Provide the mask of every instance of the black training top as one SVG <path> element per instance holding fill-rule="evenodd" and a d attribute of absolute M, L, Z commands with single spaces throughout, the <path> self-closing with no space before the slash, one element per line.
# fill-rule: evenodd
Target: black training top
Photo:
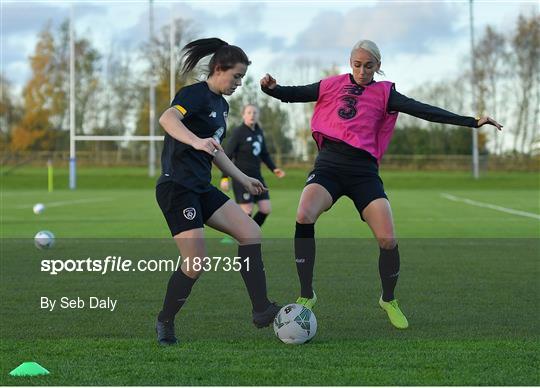
<path fill-rule="evenodd" d="M 220 142 L 225 138 L 226 129 L 226 120 L 229 108 L 228 104 L 222 95 L 214 93 L 210 90 L 206 82 L 200 82 L 180 89 L 170 105 L 177 109 L 184 117 L 181 122 L 199 138 L 208 138 L 213 137 Z M 157 185 L 169 181 L 173 181 L 188 189 L 200 193 L 210 189 L 211 171 L 213 157 L 206 152 L 197 150 L 190 146 L 177 140 L 165 132 L 164 145 L 161 158 L 162 168 L 162 174 L 158 180 Z"/>
<path fill-rule="evenodd" d="M 225 145 L 225 152 L 238 168 L 247 175 L 253 177 L 258 177 L 261 173 L 260 169 L 261 161 L 265 163 L 272 172 L 276 167 L 267 150 L 266 143 L 262 129 L 256 124 L 254 129 L 252 129 L 244 123 L 238 127 L 233 129 Z M 226 177 L 225 173 L 223 176 Z"/>
<path fill-rule="evenodd" d="M 477 127 L 477 121 L 474 117 L 461 116 L 437 107 L 416 101 L 397 92 L 393 85 L 387 107 L 387 112 L 402 112 L 428 121 L 470 127 Z M 279 99 L 283 102 L 313 102 L 318 101 L 320 81 L 312 84 L 303 86 L 278 86 L 274 89 L 262 88 L 265 93 L 271 96 Z M 355 83 L 353 76 L 349 74 L 351 82 Z"/>

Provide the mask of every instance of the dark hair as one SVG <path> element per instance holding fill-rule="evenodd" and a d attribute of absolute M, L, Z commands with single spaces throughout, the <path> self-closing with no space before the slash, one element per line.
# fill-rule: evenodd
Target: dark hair
<path fill-rule="evenodd" d="M 224 41 L 218 38 L 206 38 L 193 41 L 187 44 L 182 50 L 184 51 L 183 58 L 184 62 L 181 70 L 185 74 L 193 70 L 199 61 L 206 56 L 213 54 L 208 65 L 209 69 L 208 77 L 213 74 L 216 67 L 222 70 L 227 70 L 234 67 L 238 63 L 242 63 L 249 67 L 251 63 L 243 50 L 239 47 L 231 45 Z"/>

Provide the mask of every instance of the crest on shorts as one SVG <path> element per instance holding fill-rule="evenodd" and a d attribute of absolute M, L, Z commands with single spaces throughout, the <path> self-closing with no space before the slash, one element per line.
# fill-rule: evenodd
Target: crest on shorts
<path fill-rule="evenodd" d="M 306 182 L 308 182 L 312 180 L 315 176 L 315 174 L 310 174 L 307 179 Z"/>
<path fill-rule="evenodd" d="M 249 200 L 251 198 L 251 194 L 246 192 L 244 193 L 243 194 L 243 199 L 245 200 Z"/>
<path fill-rule="evenodd" d="M 183 212 L 184 217 L 189 220 L 193 220 L 194 219 L 196 215 L 196 210 L 192 207 L 191 207 L 184 209 Z"/>

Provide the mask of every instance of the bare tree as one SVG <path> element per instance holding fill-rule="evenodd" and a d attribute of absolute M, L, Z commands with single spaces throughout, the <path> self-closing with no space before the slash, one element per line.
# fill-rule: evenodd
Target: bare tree
<path fill-rule="evenodd" d="M 94 106 L 98 98 L 97 93 L 99 86 L 99 76 L 101 55 L 92 45 L 88 39 L 82 37 L 75 39 L 75 87 L 76 111 L 75 116 L 76 124 L 76 128 L 85 132 L 92 132 L 97 123 L 97 111 L 88 107 Z M 61 25 L 55 40 L 55 71 L 53 75 L 55 82 L 55 86 L 61 94 L 61 100 L 57 101 L 59 108 L 60 116 L 58 117 L 60 125 L 64 128 L 68 129 L 69 113 L 69 45 L 69 21 L 65 20 Z"/>
<path fill-rule="evenodd" d="M 14 124 L 20 120 L 22 113 L 22 108 L 16 100 L 13 94 L 12 85 L 10 81 L 2 74 L 0 74 L 0 147 L 0 151 L 5 152 L 8 148 L 10 138 L 11 130 Z"/>
<path fill-rule="evenodd" d="M 507 123 L 508 113 L 507 107 L 509 99 L 508 89 L 504 86 L 511 74 L 507 65 L 510 59 L 506 40 L 504 35 L 495 31 L 491 26 L 487 26 L 482 37 L 475 48 L 474 52 L 476 57 L 476 68 L 475 81 L 478 86 L 479 112 L 481 115 L 488 113 L 501 122 Z M 500 133 L 496 128 L 487 128 L 489 139 L 493 140 L 490 149 L 494 152 L 500 154 L 502 150 L 504 132 Z"/>
<path fill-rule="evenodd" d="M 300 104 L 288 104 L 284 107 L 287 111 L 291 126 L 291 137 L 295 140 L 293 144 L 293 149 L 296 155 L 299 155 L 302 160 L 309 160 L 316 152 L 316 146 L 312 140 L 311 121 L 315 103 L 304 103 Z M 305 85 L 320 81 L 321 79 L 333 74 L 337 74 L 339 69 L 335 66 L 325 70 L 319 60 L 303 57 L 296 59 L 292 67 L 288 62 L 287 65 L 275 66 L 271 72 L 275 76 L 279 84 L 286 85 Z M 285 63 L 281 61 L 275 61 L 278 63 Z"/>
<path fill-rule="evenodd" d="M 148 93 L 149 84 L 152 78 L 157 78 L 156 91 L 156 111 L 160 112 L 170 105 L 169 81 L 170 79 L 170 42 L 169 35 L 171 25 L 166 25 L 161 29 L 160 33 L 156 35 L 151 43 L 146 43 L 142 46 L 140 55 L 142 60 L 149 61 L 149 66 L 142 76 L 144 80 L 140 85 L 138 92 L 138 110 L 136 124 L 136 133 L 140 135 L 148 135 L 149 110 Z M 195 33 L 191 21 L 182 19 L 175 19 L 175 46 L 173 53 L 177 65 L 175 77 L 177 90 L 186 84 L 187 78 L 181 75 L 180 63 L 181 55 L 180 49 L 192 39 Z M 136 146 L 145 147 L 148 145 L 144 144 Z M 156 115 L 156 122 L 159 114 Z M 160 127 L 156 123 L 156 128 Z"/>
<path fill-rule="evenodd" d="M 468 91 L 464 90 L 463 81 L 459 78 L 435 82 L 428 82 L 419 87 L 413 89 L 405 95 L 409 97 L 428 104 L 438 106 L 444 109 L 455 112 L 463 112 L 466 106 L 469 106 L 467 99 Z M 399 115 L 398 126 L 413 126 L 430 129 L 441 129 L 448 128 L 448 125 L 420 120 L 412 116 L 406 115 Z"/>
<path fill-rule="evenodd" d="M 515 152 L 525 153 L 530 149 L 532 142 L 536 137 L 538 132 L 538 105 L 540 104 L 539 95 L 538 73 L 540 72 L 540 15 L 534 14 L 528 18 L 522 15 L 519 16 L 516 30 L 511 42 L 515 73 L 517 80 L 516 85 L 518 89 L 517 94 L 517 112 L 516 110 L 517 121 L 514 134 L 513 148 Z"/>

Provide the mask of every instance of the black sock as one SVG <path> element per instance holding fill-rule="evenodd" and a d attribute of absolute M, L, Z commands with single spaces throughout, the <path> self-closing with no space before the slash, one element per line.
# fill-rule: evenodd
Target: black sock
<path fill-rule="evenodd" d="M 180 268 L 171 275 L 169 280 L 162 310 L 158 316 L 158 320 L 162 322 L 172 320 L 184 304 L 189 295 L 196 280 L 189 277 L 183 273 Z"/>
<path fill-rule="evenodd" d="M 254 221 L 261 227 L 265 220 L 268 215 L 267 213 L 263 213 L 259 211 L 258 211 L 253 218 Z"/>
<path fill-rule="evenodd" d="M 383 301 L 388 302 L 394 299 L 394 292 L 398 279 L 400 268 L 400 258 L 397 244 L 393 249 L 386 249 L 380 248 L 379 265 L 379 272 L 381 280 L 383 292 L 382 297 Z"/>
<path fill-rule="evenodd" d="M 252 303 L 253 309 L 256 312 L 260 312 L 266 310 L 270 304 L 270 302 L 267 297 L 266 278 L 262 259 L 261 244 L 252 244 L 248 245 L 240 245 L 238 248 L 238 255 L 241 259 L 242 266 L 240 271 Z"/>
<path fill-rule="evenodd" d="M 297 221 L 296 225 L 294 245 L 295 251 L 295 258 L 298 275 L 301 287 L 301 297 L 312 298 L 313 296 L 312 282 L 316 248 L 315 249 L 314 228 L 314 224 L 299 224 Z"/>

